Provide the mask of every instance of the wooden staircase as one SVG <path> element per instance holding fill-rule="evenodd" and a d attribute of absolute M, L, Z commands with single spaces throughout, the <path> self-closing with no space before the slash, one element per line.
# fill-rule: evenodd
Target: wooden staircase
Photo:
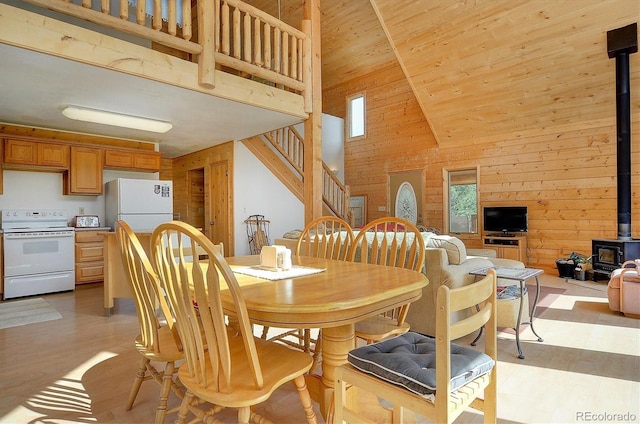
<path fill-rule="evenodd" d="M 303 180 L 304 164 L 304 140 L 294 127 L 289 126 L 242 140 L 242 142 L 300 201 L 304 202 Z M 323 161 L 322 179 L 323 183 L 323 196 L 324 214 L 329 215 L 335 215 L 350 222 L 349 205 L 349 188 L 340 182 L 336 176 Z"/>

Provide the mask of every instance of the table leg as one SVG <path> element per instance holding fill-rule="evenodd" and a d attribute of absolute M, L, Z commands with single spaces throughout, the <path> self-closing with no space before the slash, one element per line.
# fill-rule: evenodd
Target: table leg
<path fill-rule="evenodd" d="M 355 348 L 355 331 L 353 323 L 341 326 L 330 328 L 323 328 L 321 332 L 322 338 L 322 375 L 319 384 L 319 393 L 315 394 L 314 398 L 319 404 L 322 415 L 326 419 L 333 404 L 333 399 L 335 383 L 335 369 L 347 362 L 347 356 L 349 351 Z"/>
<path fill-rule="evenodd" d="M 539 281 L 538 276 L 535 276 L 536 284 L 536 293 L 533 305 L 531 309 L 530 318 L 530 322 L 529 322 L 531 329 L 534 334 L 538 339 L 537 340 L 538 342 L 542 342 L 544 341 L 537 333 L 534 328 L 533 323 L 536 309 L 539 298 L 540 290 L 540 285 Z"/>
<path fill-rule="evenodd" d="M 520 341 L 520 330 L 523 308 L 523 298 L 525 294 L 524 291 L 524 285 L 525 287 L 524 281 L 520 280 L 520 299 L 518 315 L 515 331 L 516 331 L 516 342 L 518 353 L 518 358 L 521 359 L 525 358 L 522 352 Z"/>

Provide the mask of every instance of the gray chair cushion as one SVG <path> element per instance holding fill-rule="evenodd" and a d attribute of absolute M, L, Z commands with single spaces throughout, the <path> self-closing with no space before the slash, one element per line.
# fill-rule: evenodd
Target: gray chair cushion
<path fill-rule="evenodd" d="M 434 339 L 414 332 L 409 332 L 402 335 L 373 344 L 360 347 L 349 352 L 348 360 L 353 366 L 362 371 L 376 376 L 386 381 L 403 387 L 419 395 L 431 395 L 436 393 L 436 361 L 435 352 L 436 348 Z M 491 357 L 481 352 L 451 343 L 451 390 L 453 391 L 470 381 L 490 371 L 495 364 Z"/>

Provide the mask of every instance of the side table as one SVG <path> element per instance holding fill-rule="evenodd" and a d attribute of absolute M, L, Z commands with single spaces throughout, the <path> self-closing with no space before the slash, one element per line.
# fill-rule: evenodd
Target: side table
<path fill-rule="evenodd" d="M 538 275 L 542 274 L 544 271 L 540 269 L 530 268 L 516 268 L 495 266 L 476 270 L 469 273 L 471 275 L 484 277 L 487 273 L 488 269 L 495 269 L 498 278 L 518 281 L 520 288 L 520 301 L 517 321 L 515 329 L 516 333 L 516 342 L 518 353 L 518 358 L 523 359 L 525 358 L 522 351 L 520 343 L 520 326 L 522 322 L 523 302 L 525 283 L 529 278 L 535 278 L 536 286 L 536 292 L 534 301 L 529 316 L 529 324 L 532 331 L 537 338 L 538 343 L 544 341 L 537 333 L 534 328 L 533 323 L 535 312 L 539 298 L 540 290 L 540 285 Z M 482 334 L 482 330 L 471 344 L 474 345 Z"/>

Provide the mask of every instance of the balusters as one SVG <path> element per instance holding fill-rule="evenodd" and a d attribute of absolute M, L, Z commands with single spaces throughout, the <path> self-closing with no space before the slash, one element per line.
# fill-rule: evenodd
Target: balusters
<path fill-rule="evenodd" d="M 260 29 L 261 23 L 259 18 L 255 16 L 254 23 L 254 47 L 253 45 L 254 50 L 254 54 L 253 63 L 258 66 L 263 66 L 262 56 L 261 35 Z"/>
<path fill-rule="evenodd" d="M 146 14 L 145 10 L 146 6 L 146 0 L 137 0 L 136 15 L 136 21 L 139 25 L 143 25 L 144 27 L 146 20 Z"/>
<path fill-rule="evenodd" d="M 251 41 L 251 16 L 247 13 L 244 14 L 243 24 L 244 48 L 244 61 L 251 63 L 251 54 L 252 48 Z"/>
<path fill-rule="evenodd" d="M 230 53 L 230 35 L 231 31 L 229 19 L 229 6 L 225 1 L 222 7 L 222 22 L 221 26 L 222 36 L 222 53 L 228 56 Z"/>
<path fill-rule="evenodd" d="M 182 1 L 182 34 L 184 40 L 191 40 L 192 36 L 192 26 L 191 5 L 191 1 Z"/>
<path fill-rule="evenodd" d="M 124 20 L 128 20 L 129 12 L 129 7 L 128 0 L 120 0 L 120 15 L 119 13 L 120 18 Z"/>
<path fill-rule="evenodd" d="M 240 24 L 241 20 L 241 16 L 239 8 L 235 8 L 233 14 L 233 24 L 232 28 L 233 30 L 234 48 L 233 55 L 236 59 L 240 59 L 241 45 L 241 26 Z"/>
<path fill-rule="evenodd" d="M 263 54 L 264 60 L 264 67 L 267 69 L 271 69 L 271 25 L 265 22 L 264 27 L 264 50 Z"/>
<path fill-rule="evenodd" d="M 274 28 L 274 66 L 273 71 L 280 74 L 281 68 L 281 30 L 278 28 Z"/>

